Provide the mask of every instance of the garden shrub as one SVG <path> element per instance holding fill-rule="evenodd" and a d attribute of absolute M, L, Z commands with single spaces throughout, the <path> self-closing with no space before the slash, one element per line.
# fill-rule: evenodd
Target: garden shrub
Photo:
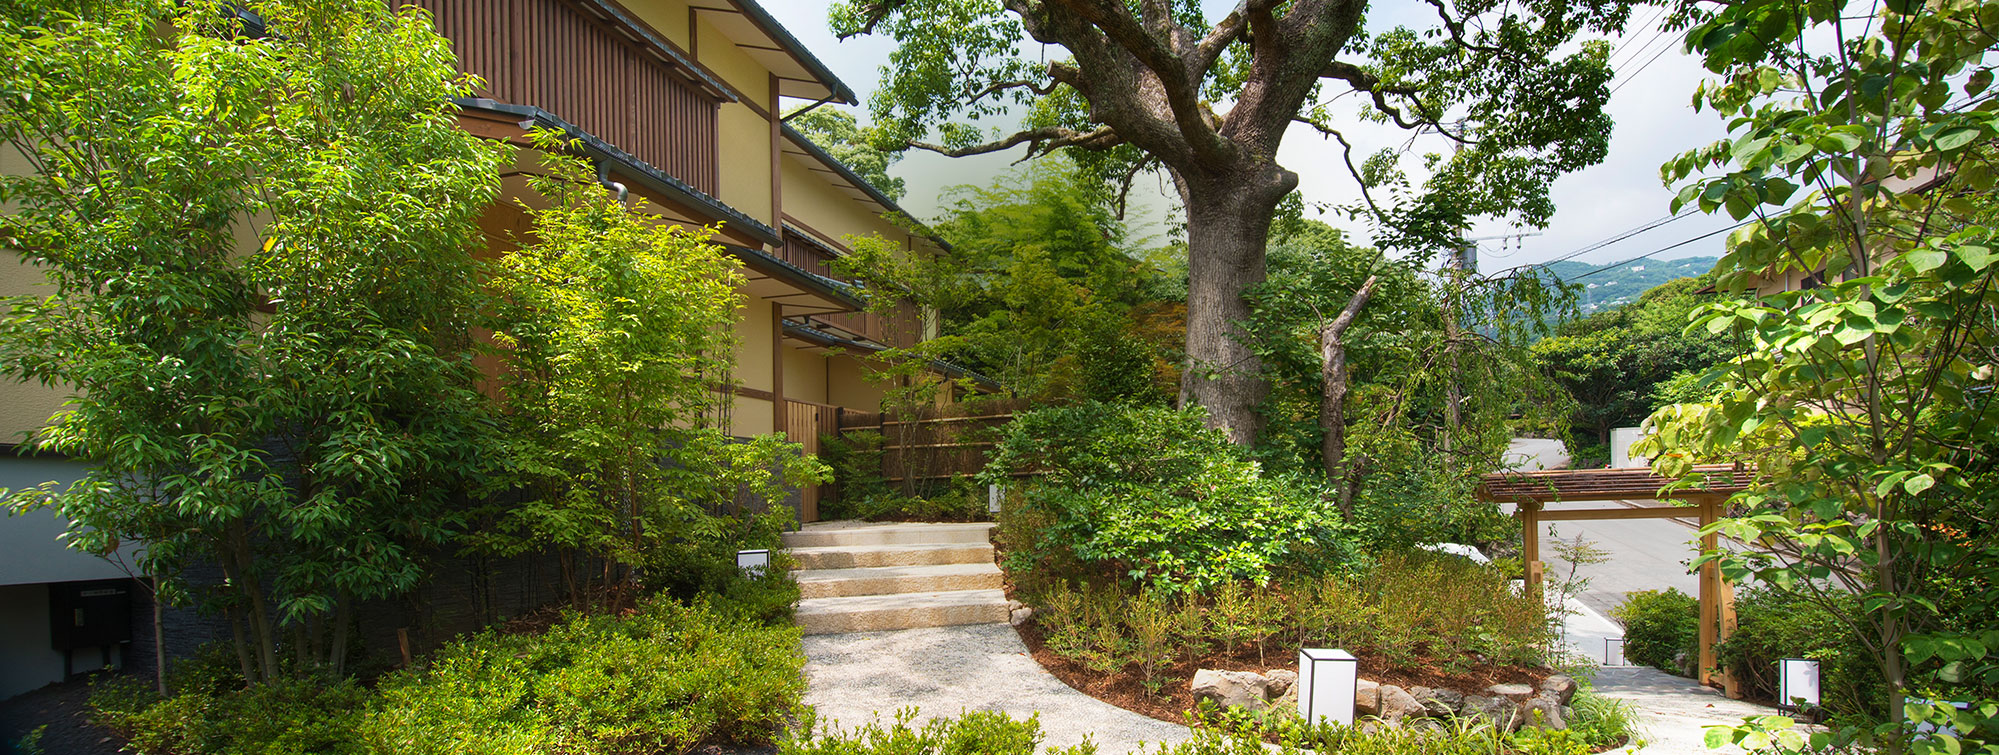
<path fill-rule="evenodd" d="M 349 679 L 330 684 L 319 679 L 302 676 L 284 676 L 247 688 L 221 689 L 202 684 L 184 685 L 172 696 L 160 698 L 145 681 L 135 677 L 116 677 L 94 689 L 91 700 L 99 722 L 130 739 L 125 751 L 145 755 L 340 755 L 364 752 L 354 734 L 366 711 L 367 692 Z"/>
<path fill-rule="evenodd" d="M 755 744 L 772 742 L 799 707 L 803 686 L 797 629 L 764 625 L 702 602 L 686 605 L 653 598 L 627 616 L 574 616 L 539 636 L 485 633 L 439 650 L 424 668 L 389 675 L 380 684 L 380 699 L 362 729 L 362 739 L 375 751 L 426 755 L 511 755 L 552 751 L 582 755 L 637 752 L 683 753 L 703 743 Z"/>
<path fill-rule="evenodd" d="M 1830 714 L 1868 720 L 1886 720 L 1885 693 L 1879 670 L 1860 649 L 1849 625 L 1823 605 L 1796 591 L 1781 591 L 1761 586 L 1738 591 L 1736 601 L 1737 629 L 1728 639 L 1716 645 L 1717 662 L 1736 678 L 1744 694 L 1753 699 L 1774 700 L 1777 692 L 1776 665 L 1783 658 L 1808 658 L 1820 661 L 1822 707 Z M 1837 595 L 1835 611 L 1859 613 L 1859 600 L 1852 595 Z"/>
<path fill-rule="evenodd" d="M 1043 738 L 1038 718 L 1015 719 L 1001 712 L 970 711 L 957 718 L 937 718 L 917 727 L 911 726 L 916 710 L 903 708 L 888 722 L 874 720 L 850 730 L 816 726 L 816 721 L 808 715 L 796 736 L 781 743 L 778 755 L 1033 755 Z M 1045 749 L 1047 755 L 1094 755 L 1096 748 L 1086 743 L 1077 747 Z"/>
<path fill-rule="evenodd" d="M 1624 709 L 1606 723 L 1618 727 L 1615 739 L 1602 740 L 1597 729 L 1575 727 L 1567 731 L 1527 730 L 1509 735 L 1467 719 L 1436 732 L 1410 727 L 1345 727 L 1334 725 L 1307 725 L 1295 716 L 1266 718 L 1236 709 L 1219 709 L 1205 703 L 1189 715 L 1193 730 L 1191 739 L 1174 745 L 1160 744 L 1143 751 L 1152 755 L 1304 755 L 1311 752 L 1367 755 L 1585 755 L 1626 741 L 1630 716 Z M 1037 717 L 1014 719 L 1003 713 L 977 711 L 955 718 L 937 718 L 919 727 L 911 726 L 914 710 L 903 710 L 890 723 L 872 722 L 850 731 L 814 730 L 809 721 L 800 735 L 781 744 L 778 755 L 1035 755 L 1043 737 Z M 1074 746 L 1044 748 L 1041 755 L 1094 755 L 1097 747 L 1087 740 Z"/>
<path fill-rule="evenodd" d="M 1178 659 L 1195 660 L 1211 650 L 1237 656 L 1254 652 L 1263 664 L 1302 646 L 1341 647 L 1382 657 L 1397 665 L 1434 664 L 1448 672 L 1465 671 L 1482 662 L 1542 664 L 1551 631 L 1540 605 L 1510 589 L 1502 572 L 1461 559 L 1420 552 L 1385 555 L 1376 567 L 1357 577 L 1291 577 L 1260 587 L 1230 582 L 1204 595 L 1138 589 L 1121 583 L 1091 585 L 1052 581 L 1032 595 L 1045 644 L 1052 651 L 1099 673 L 1115 673 L 1135 667 L 1143 684 L 1157 692 L 1160 669 Z"/>
<path fill-rule="evenodd" d="M 1676 674 L 1681 673 L 1674 660 L 1679 653 L 1686 653 L 1690 657 L 1698 653 L 1699 615 L 1698 600 L 1669 587 L 1666 591 L 1645 590 L 1629 594 L 1625 603 L 1613 609 L 1610 614 L 1625 626 L 1624 654 L 1628 660 Z"/>
<path fill-rule="evenodd" d="M 1045 524 L 1033 537 L 1009 537 L 1008 565 L 1018 574 L 1073 561 L 1107 575 L 1167 591 L 1202 590 L 1231 581 L 1265 582 L 1281 567 L 1301 568 L 1350 562 L 1353 558 L 1337 508 L 1302 481 L 1269 475 L 1220 432 L 1203 426 L 1199 411 L 1089 403 L 1022 413 L 1006 428 L 981 481 L 1018 488 L 1009 516 L 1025 516 Z M 1017 473 L 1036 473 L 1020 481 Z"/>

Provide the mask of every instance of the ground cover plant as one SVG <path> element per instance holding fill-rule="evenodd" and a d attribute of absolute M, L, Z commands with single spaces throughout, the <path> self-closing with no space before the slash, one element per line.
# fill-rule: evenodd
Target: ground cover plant
<path fill-rule="evenodd" d="M 1387 555 L 1373 566 L 1350 575 L 1298 576 L 1261 585 L 1233 582 L 1202 594 L 1165 592 L 1114 582 L 1089 584 L 1055 581 L 1023 597 L 1036 608 L 1034 623 L 1023 632 L 1040 661 L 1072 686 L 1153 716 L 1179 721 L 1194 707 L 1188 683 L 1199 668 L 1256 671 L 1292 667 L 1299 647 L 1341 647 L 1362 658 L 1362 676 L 1384 683 L 1478 690 L 1495 683 L 1537 682 L 1549 675 L 1547 650 L 1552 639 L 1548 617 L 1532 599 L 1516 595 L 1500 572 L 1456 557 L 1419 552 Z"/>
<path fill-rule="evenodd" d="M 517 633 L 494 628 L 447 645 L 412 668 L 387 674 L 370 687 L 298 673 L 246 689 L 227 667 L 227 659 L 177 665 L 171 695 L 163 697 L 127 678 L 111 678 L 92 697 L 100 721 L 131 739 L 127 751 L 148 755 L 412 754 L 475 755 L 682 753 L 704 744 L 770 744 L 798 711 L 804 683 L 796 628 L 755 618 L 753 608 L 719 599 L 685 602 L 647 597 L 617 614 L 564 614 L 554 624 Z"/>
<path fill-rule="evenodd" d="M 1567 731 L 1526 730 L 1508 735 L 1487 726 L 1468 723 L 1434 732 L 1409 728 L 1323 725 L 1309 726 L 1294 718 L 1271 724 L 1245 717 L 1224 715 L 1210 708 L 1195 713 L 1193 737 L 1178 744 L 1156 744 L 1140 751 L 1149 755 L 1264 755 L 1272 751 L 1288 755 L 1316 752 L 1355 755 L 1587 755 L 1625 741 L 1629 732 L 1629 715 L 1618 709 L 1596 718 L 1606 725 L 1600 730 L 1578 728 Z M 979 711 L 952 718 L 937 718 L 913 727 L 913 711 L 905 710 L 886 720 L 871 721 L 849 729 L 815 726 L 809 718 L 798 735 L 780 744 L 779 755 L 1094 755 L 1098 748 L 1088 740 L 1074 745 L 1041 747 L 1045 737 L 1037 718 L 1015 719 L 1003 713 Z"/>

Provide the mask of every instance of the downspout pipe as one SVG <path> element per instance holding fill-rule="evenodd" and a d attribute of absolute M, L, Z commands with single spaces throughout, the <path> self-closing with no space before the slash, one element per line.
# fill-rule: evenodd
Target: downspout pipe
<path fill-rule="evenodd" d="M 838 95 L 830 95 L 789 114 L 780 117 L 781 122 L 787 122 L 833 100 Z"/>
<path fill-rule="evenodd" d="M 606 162 L 600 160 L 597 164 L 597 180 L 599 184 L 615 193 L 618 203 L 623 204 L 628 204 L 629 188 L 624 184 L 610 179 L 610 165 Z"/>

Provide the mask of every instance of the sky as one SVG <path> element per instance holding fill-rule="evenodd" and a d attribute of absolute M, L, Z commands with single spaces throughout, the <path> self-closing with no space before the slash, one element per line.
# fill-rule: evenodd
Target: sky
<path fill-rule="evenodd" d="M 1551 191 L 1558 210 L 1545 230 L 1486 221 L 1472 231 L 1474 238 L 1526 233 L 1539 235 L 1480 241 L 1479 270 L 1489 275 L 1516 266 L 1550 261 L 1667 217 L 1673 190 L 1661 184 L 1658 166 L 1679 154 L 1725 137 L 1725 124 L 1711 112 L 1696 113 L 1689 104 L 1695 87 L 1707 76 L 1696 58 L 1681 53 L 1677 34 L 1661 34 L 1647 21 L 1654 9 L 1639 8 L 1626 35 L 1614 38 L 1612 95 L 1609 109 L 1616 122 L 1606 161 L 1558 180 Z M 827 0 L 761 0 L 766 9 L 866 101 L 877 88 L 894 43 L 886 37 L 861 37 L 841 42 L 827 30 Z M 1020 157 L 1021 150 L 960 159 L 913 150 L 889 172 L 904 179 L 908 192 L 900 204 L 920 219 L 934 218 L 951 186 L 990 183 Z M 1301 175 L 1300 191 L 1307 203 L 1348 204 L 1360 195 L 1342 162 L 1339 145 L 1296 123 L 1279 150 L 1278 163 Z M 1644 255 L 1732 225 L 1726 215 L 1706 216 L 1695 214 L 1574 257 L 1578 261 L 1608 265 Z M 1177 202 L 1161 177 L 1135 186 L 1133 221 L 1138 238 L 1162 244 L 1167 238 L 1166 214 Z M 1352 117 L 1348 136 L 1356 142 L 1356 160 L 1384 147 L 1400 147 L 1410 140 L 1409 134 L 1391 125 L 1362 124 Z M 1429 5 L 1383 1 L 1368 26 L 1381 29 L 1403 23 L 1422 30 L 1435 22 Z M 1657 254 L 1658 259 L 1722 254 L 1724 233 Z M 1365 224 L 1328 214 L 1318 218 L 1365 238 Z M 1440 136 L 1427 136 L 1414 142 L 1417 153 L 1449 149 Z M 1333 112 L 1352 116 L 1362 106 L 1358 97 L 1346 97 Z M 855 113 L 866 119 L 864 106 Z"/>

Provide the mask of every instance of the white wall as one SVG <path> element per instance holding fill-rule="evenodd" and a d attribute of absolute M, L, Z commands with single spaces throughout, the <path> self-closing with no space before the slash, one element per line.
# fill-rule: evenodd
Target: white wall
<path fill-rule="evenodd" d="M 1635 427 L 1612 428 L 1610 438 L 1610 465 L 1614 468 L 1623 468 L 1644 467 L 1649 465 L 1649 459 L 1645 457 L 1632 457 L 1629 452 L 1630 448 L 1642 435 L 1641 428 Z"/>
<path fill-rule="evenodd" d="M 1571 458 L 1563 442 L 1558 439 L 1512 438 L 1501 461 L 1508 471 L 1531 471 L 1567 468 Z"/>
<path fill-rule="evenodd" d="M 0 699 L 8 698 L 62 680 L 63 654 L 51 648 L 48 586 L 40 584 L 0 586 Z M 74 651 L 72 670 L 78 673 L 97 670 L 102 667 L 102 653 L 94 647 Z M 120 663 L 121 648 L 112 650 L 113 665 Z"/>
<path fill-rule="evenodd" d="M 0 515 L 0 586 L 130 577 L 116 564 L 103 558 L 67 548 L 61 538 L 68 524 L 52 511 L 45 509 L 21 515 Z M 80 478 L 84 470 L 82 463 L 68 460 L 0 454 L 0 489 L 16 489 L 33 487 L 47 481 L 67 484 Z M 127 565 L 131 563 L 132 546 L 122 548 Z"/>

